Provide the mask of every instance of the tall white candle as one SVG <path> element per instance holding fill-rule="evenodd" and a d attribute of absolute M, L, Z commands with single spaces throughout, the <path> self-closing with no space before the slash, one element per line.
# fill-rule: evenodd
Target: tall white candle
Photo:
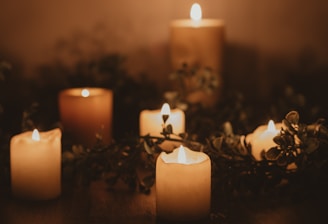
<path fill-rule="evenodd" d="M 219 91 L 222 89 L 222 72 L 224 40 L 224 34 L 225 26 L 223 20 L 215 19 L 202 19 L 200 6 L 191 8 L 191 19 L 181 19 L 172 21 L 170 28 L 170 45 L 171 63 L 174 70 L 181 68 L 183 63 L 185 63 L 189 66 L 194 67 L 206 68 L 207 67 L 212 69 L 219 86 L 218 87 L 218 91 L 210 97 L 202 92 L 196 92 L 189 96 L 188 100 L 192 102 L 199 102 L 206 105 L 212 105 L 218 98 Z M 195 83 L 191 83 L 191 88 L 195 85 L 197 85 L 197 79 Z"/>
<path fill-rule="evenodd" d="M 159 137 L 163 137 L 161 133 L 163 129 L 163 123 L 164 123 L 162 115 L 161 110 L 145 110 L 141 111 L 139 119 L 139 133 L 142 137 L 148 134 L 152 136 Z M 171 124 L 175 134 L 185 133 L 185 115 L 183 111 L 179 109 L 175 109 L 171 110 L 169 107 L 169 115 L 166 124 Z M 165 149 L 172 151 L 176 147 L 180 145 L 180 143 L 173 142 L 167 143 L 164 142 L 161 146 Z M 176 136 L 170 136 L 173 138 L 179 138 Z M 168 106 L 168 104 L 164 104 L 162 108 L 166 105 Z"/>
<path fill-rule="evenodd" d="M 59 108 L 61 120 L 65 131 L 66 132 L 71 134 L 74 140 L 89 147 L 96 145 L 96 135 L 99 134 L 102 138 L 102 142 L 106 144 L 110 144 L 112 137 L 112 124 L 113 102 L 113 94 L 111 90 L 100 88 L 74 88 L 61 91 L 59 95 Z"/>
<path fill-rule="evenodd" d="M 163 152 L 158 156 L 156 166 L 156 204 L 157 216 L 165 220 L 182 221 L 200 220 L 208 216 L 210 211 L 211 185 L 211 163 L 209 158 L 205 153 L 192 151 L 186 147 L 181 146 L 168 154 Z"/>
<path fill-rule="evenodd" d="M 55 129 L 50 131 L 37 133 L 39 132 L 36 130 L 22 133 L 13 137 L 10 143 L 10 160 L 12 193 L 16 197 L 33 200 L 44 200 L 56 198 L 60 195 L 61 191 L 61 133 L 60 129 Z"/>

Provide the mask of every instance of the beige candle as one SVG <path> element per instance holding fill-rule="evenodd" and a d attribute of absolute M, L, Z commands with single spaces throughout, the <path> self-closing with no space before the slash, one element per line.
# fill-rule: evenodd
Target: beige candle
<path fill-rule="evenodd" d="M 181 68 L 183 63 L 187 63 L 188 66 L 194 67 L 207 68 L 205 67 L 211 68 L 218 84 L 218 90 L 211 97 L 201 92 L 196 92 L 187 99 L 192 102 L 199 102 L 206 105 L 211 105 L 217 100 L 220 89 L 222 89 L 222 59 L 224 44 L 224 21 L 217 19 L 202 19 L 200 6 L 196 7 L 191 7 L 191 19 L 181 19 L 172 21 L 170 29 L 170 44 L 171 62 L 173 70 Z M 197 79 L 194 83 L 189 83 L 191 89 L 197 84 Z"/>
<path fill-rule="evenodd" d="M 252 154 L 256 160 L 262 160 L 261 155 L 263 150 L 265 152 L 267 151 L 272 147 L 277 146 L 277 145 L 273 140 L 273 139 L 279 132 L 282 125 L 281 123 L 276 124 L 271 120 L 270 120 L 267 125 L 262 125 L 255 129 L 253 133 L 246 136 L 246 142 L 250 144 L 252 150 Z"/>
<path fill-rule="evenodd" d="M 144 110 L 140 113 L 139 124 L 139 130 L 140 136 L 144 136 L 148 134 L 152 136 L 159 137 L 163 137 L 161 133 L 163 129 L 163 124 L 164 122 L 162 116 L 162 110 Z M 168 104 L 164 104 L 162 108 L 163 109 L 165 105 L 168 106 L 168 118 L 166 122 L 167 125 L 170 124 L 172 125 L 173 131 L 176 134 L 185 133 L 185 115 L 183 111 L 179 109 L 175 109 L 171 110 Z M 163 143 L 162 142 L 161 147 L 166 150 L 171 151 L 180 145 L 180 143 L 170 141 L 169 144 L 167 141 Z M 171 135 L 170 138 L 177 138 L 179 137 Z"/>
<path fill-rule="evenodd" d="M 38 131 L 34 129 L 33 135 L 31 131 L 14 136 L 11 140 L 10 145 L 10 160 L 12 193 L 16 197 L 33 200 L 44 200 L 56 198 L 60 195 L 61 191 L 61 133 L 60 129 L 55 129 L 50 131 L 38 133 Z"/>
<path fill-rule="evenodd" d="M 156 198 L 157 216 L 165 220 L 182 221 L 187 221 L 198 220 L 208 217 L 210 210 L 211 186 L 211 163 L 209 158 L 205 153 L 192 151 L 185 147 L 181 146 L 168 154 L 163 152 L 158 156 L 156 166 Z"/>
<path fill-rule="evenodd" d="M 73 139 L 78 143 L 84 144 L 86 146 L 91 147 L 96 144 L 96 135 L 99 134 L 102 138 L 102 142 L 106 144 L 110 144 L 112 137 L 112 124 L 113 102 L 113 94 L 111 90 L 100 88 L 74 88 L 61 91 L 59 95 L 59 108 L 61 120 L 65 131 L 66 132 L 72 135 Z"/>

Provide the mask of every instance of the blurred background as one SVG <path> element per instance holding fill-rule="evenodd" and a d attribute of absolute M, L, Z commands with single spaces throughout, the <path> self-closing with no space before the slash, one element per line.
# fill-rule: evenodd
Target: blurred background
<path fill-rule="evenodd" d="M 0 17 L 0 59 L 11 62 L 16 75 L 26 80 L 34 80 L 36 86 L 42 86 L 42 79 L 46 79 L 47 70 L 40 71 L 40 67 L 57 64 L 74 67 L 79 60 L 86 60 L 109 53 L 116 53 L 125 56 L 124 65 L 129 76 L 136 80 L 140 80 L 146 76 L 156 87 L 160 91 L 165 91 L 169 87 L 168 74 L 172 72 L 168 44 L 170 23 L 175 19 L 189 18 L 189 10 L 194 1 L 188 0 L 123 0 L 119 1 L 103 0 L 51 0 L 47 1 L 37 0 L 1 0 Z M 199 0 L 205 18 L 213 18 L 225 20 L 226 30 L 223 70 L 224 89 L 240 91 L 250 102 L 268 103 L 281 93 L 287 85 L 292 85 L 297 91 L 309 96 L 310 101 L 324 106 L 327 104 L 325 97 L 328 92 L 326 87 L 328 78 L 328 2 L 324 0 L 278 0 L 274 1 L 252 0 Z M 59 82 L 65 71 L 52 74 L 52 83 Z M 25 81 L 20 81 L 15 91 L 24 91 Z M 12 100 L 15 96 L 5 96 Z"/>

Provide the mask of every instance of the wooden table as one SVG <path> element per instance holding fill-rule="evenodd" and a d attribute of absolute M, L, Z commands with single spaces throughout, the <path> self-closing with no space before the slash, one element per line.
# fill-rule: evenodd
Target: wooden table
<path fill-rule="evenodd" d="M 2 189 L 0 201 L 0 223 L 16 224 L 27 223 L 39 224 L 40 223 L 55 224 L 86 223 L 140 223 L 144 224 L 153 223 L 166 223 L 156 218 L 156 207 L 155 188 L 147 195 L 121 188 L 109 190 L 107 185 L 102 181 L 93 181 L 89 187 L 81 187 L 65 186 L 61 196 L 54 200 L 43 202 L 34 202 L 18 200 L 12 197 L 9 189 Z M 214 195 L 212 200 L 213 206 L 213 212 L 208 219 L 201 221 L 197 223 L 250 223 L 259 224 L 263 223 L 268 224 L 307 223 L 311 224 L 320 223 L 328 223 L 327 206 L 328 194 L 314 193 L 304 195 L 305 196 L 300 199 L 295 200 L 276 198 L 271 196 L 270 200 L 260 197 L 239 198 L 229 201 L 222 201 Z M 222 202 L 227 203 L 226 206 L 222 206 Z"/>

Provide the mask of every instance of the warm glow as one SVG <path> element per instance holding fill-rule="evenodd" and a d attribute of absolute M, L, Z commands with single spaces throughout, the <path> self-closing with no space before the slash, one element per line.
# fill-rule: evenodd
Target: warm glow
<path fill-rule="evenodd" d="M 178 163 L 186 164 L 187 160 L 186 162 L 186 154 L 183 146 L 181 145 L 178 150 Z"/>
<path fill-rule="evenodd" d="M 200 21 L 202 18 L 202 12 L 201 7 L 198 3 L 194 3 L 191 8 L 190 13 L 190 18 L 194 21 Z"/>
<path fill-rule="evenodd" d="M 40 137 L 39 133 L 37 129 L 34 129 L 32 135 L 32 140 L 36 141 L 40 141 Z"/>
<path fill-rule="evenodd" d="M 164 103 L 161 109 L 161 113 L 162 117 L 163 115 L 167 115 L 170 116 L 170 107 L 168 103 Z"/>
<path fill-rule="evenodd" d="M 88 97 L 90 94 L 88 90 L 89 89 L 84 89 L 81 91 L 81 95 L 84 97 Z"/>
<path fill-rule="evenodd" d="M 268 126 L 267 131 L 272 132 L 277 132 L 276 127 L 275 129 L 275 125 L 273 121 L 274 120 L 270 120 L 268 123 Z"/>

